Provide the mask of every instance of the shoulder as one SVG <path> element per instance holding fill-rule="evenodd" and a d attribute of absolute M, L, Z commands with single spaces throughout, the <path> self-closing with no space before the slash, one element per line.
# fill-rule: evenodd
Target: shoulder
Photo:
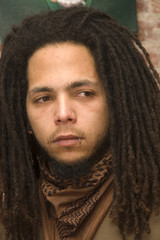
<path fill-rule="evenodd" d="M 97 240 L 101 239 L 102 240 L 106 240 L 106 238 L 112 240 L 122 240 L 122 237 L 119 231 L 119 229 L 112 221 L 109 217 L 108 214 L 104 219 L 102 223 L 96 233 L 93 239 L 93 240 Z M 156 216 L 153 214 L 152 214 L 149 221 L 151 233 L 150 234 L 144 233 L 142 237 L 142 240 L 160 240 L 160 215 Z M 132 235 L 131 235 L 126 239 L 129 240 L 134 240 L 134 236 Z"/>

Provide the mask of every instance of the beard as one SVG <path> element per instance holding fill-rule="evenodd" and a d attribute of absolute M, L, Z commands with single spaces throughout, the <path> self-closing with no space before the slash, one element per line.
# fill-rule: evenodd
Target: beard
<path fill-rule="evenodd" d="M 63 160 L 57 159 L 49 155 L 49 154 L 44 147 L 40 145 L 34 134 L 32 136 L 32 143 L 35 147 L 34 148 L 34 152 L 36 149 L 36 151 L 40 157 L 41 161 L 44 161 L 51 174 L 58 177 L 65 179 L 83 176 L 89 173 L 94 165 L 101 160 L 108 151 L 109 149 L 109 135 L 107 130 L 106 136 L 105 134 L 102 139 L 97 139 L 97 140 L 94 147 L 92 152 L 89 156 L 85 157 L 86 156 L 77 159 L 76 157 L 76 160 L 71 162 L 72 163 L 64 162 Z"/>

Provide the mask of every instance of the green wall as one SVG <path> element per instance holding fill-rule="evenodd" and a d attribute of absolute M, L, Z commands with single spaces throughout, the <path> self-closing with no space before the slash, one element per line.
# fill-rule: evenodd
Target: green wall
<path fill-rule="evenodd" d="M 37 13 L 42 12 L 49 10 L 54 10 L 58 9 L 62 7 L 57 3 L 53 3 L 49 1 L 51 0 L 0 0 L 0 42 L 3 41 L 4 36 L 8 33 L 13 25 L 17 25 L 18 24 L 26 17 Z M 97 9 L 99 9 L 108 13 L 114 17 L 118 22 L 127 27 L 133 32 L 137 32 L 137 28 L 136 7 L 136 0 L 85 0 L 87 1 L 87 5 Z"/>

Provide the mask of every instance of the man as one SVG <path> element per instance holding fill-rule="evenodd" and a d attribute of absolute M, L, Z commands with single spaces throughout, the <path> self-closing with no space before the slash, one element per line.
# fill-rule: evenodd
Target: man
<path fill-rule="evenodd" d="M 14 28 L 4 41 L 1 62 L 1 82 L 0 86 L 1 108 L 1 164 L 0 168 L 1 178 L 1 222 L 6 234 L 6 239 L 42 239 L 47 240 L 96 239 L 152 239 L 156 240 L 160 238 L 159 230 L 160 218 L 158 214 L 160 203 L 160 113 L 159 109 L 160 103 L 159 78 L 151 63 L 148 55 L 137 39 L 126 29 L 115 22 L 112 18 L 101 12 L 83 7 L 77 7 L 51 12 L 26 19 L 20 27 Z"/>

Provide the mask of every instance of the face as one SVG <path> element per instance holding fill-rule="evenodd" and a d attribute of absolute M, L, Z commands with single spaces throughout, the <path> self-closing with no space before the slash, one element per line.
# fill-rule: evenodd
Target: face
<path fill-rule="evenodd" d="M 71 163 L 75 163 L 88 158 L 97 150 L 97 146 L 103 141 L 107 134 L 109 122 L 108 108 L 106 96 L 104 88 L 96 70 L 95 63 L 90 51 L 84 46 L 71 43 L 61 43 L 59 44 L 50 44 L 36 51 L 29 60 L 28 65 L 28 89 L 26 101 L 26 106 L 29 122 L 36 138 L 43 149 L 47 152 L 49 156 L 57 161 L 69 164 Z"/>

